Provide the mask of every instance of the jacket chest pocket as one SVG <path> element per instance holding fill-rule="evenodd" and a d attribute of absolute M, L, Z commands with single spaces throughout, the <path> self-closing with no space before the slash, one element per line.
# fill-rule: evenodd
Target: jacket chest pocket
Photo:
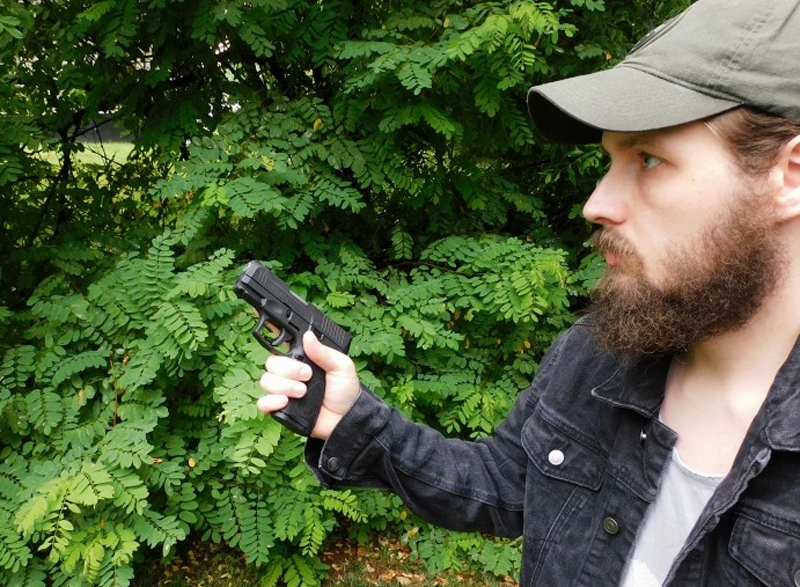
<path fill-rule="evenodd" d="M 748 576 L 730 577 L 737 586 L 756 585 L 765 585 L 769 587 L 800 587 L 800 525 L 757 510 L 747 508 L 740 512 L 733 526 L 728 549 L 730 556 L 748 572 Z"/>
<path fill-rule="evenodd" d="M 529 460 L 526 487 L 526 511 L 525 534 L 529 539 L 557 542 L 583 526 L 589 527 L 592 508 L 586 507 L 597 497 L 605 475 L 608 460 L 582 433 L 543 409 L 540 404 L 522 428 L 522 443 Z"/>

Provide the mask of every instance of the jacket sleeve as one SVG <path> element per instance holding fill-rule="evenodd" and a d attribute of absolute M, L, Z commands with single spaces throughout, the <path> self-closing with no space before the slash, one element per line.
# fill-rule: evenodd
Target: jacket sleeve
<path fill-rule="evenodd" d="M 473 442 L 447 438 L 437 431 L 410 421 L 365 387 L 354 405 L 337 426 L 327 441 L 310 439 L 306 446 L 305 461 L 323 485 L 330 487 L 365 487 L 390 489 L 399 495 L 407 506 L 419 516 L 437 525 L 455 530 L 488 532 L 500 536 L 515 537 L 521 535 L 523 527 L 523 510 L 528 459 L 521 441 L 521 428 L 536 404 L 537 390 L 552 369 L 555 344 L 541 365 L 533 385 L 520 396 L 511 412 L 490 437 Z"/>

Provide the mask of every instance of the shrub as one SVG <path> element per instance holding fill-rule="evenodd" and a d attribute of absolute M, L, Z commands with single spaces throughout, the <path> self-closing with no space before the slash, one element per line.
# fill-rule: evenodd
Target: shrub
<path fill-rule="evenodd" d="M 302 463 L 302 441 L 253 408 L 265 353 L 251 338 L 252 312 L 230 288 L 247 259 L 259 258 L 354 335 L 352 354 L 366 383 L 408 415 L 467 440 L 489 434 L 536 371 L 537 361 L 555 335 L 566 327 L 598 264 L 583 248 L 586 228 L 570 218 L 602 167 L 596 150 L 538 145 L 526 118 L 524 98 L 528 84 L 612 63 L 647 24 L 678 8 L 672 3 L 639 6 L 597 1 L 403 4 L 289 0 L 67 1 L 58 3 L 4 3 L 0 21 L 1 95 L 8 107 L 0 124 L 0 223 L 0 511 L 0 581 L 9 585 L 130 585 L 140 553 L 151 548 L 165 556 L 190 533 L 238 547 L 263 573 L 263 584 L 316 585 L 325 572 L 317 558 L 326 536 L 345 519 L 356 535 L 393 525 L 416 527 L 396 498 L 381 492 L 322 490 Z M 512 545 L 424 528 L 416 550 L 438 567 L 460 557 L 503 574 L 515 572 L 518 554 Z M 124 130 L 134 149 L 124 161 L 104 157 L 103 146 L 80 141 L 88 128 L 108 120 Z"/>

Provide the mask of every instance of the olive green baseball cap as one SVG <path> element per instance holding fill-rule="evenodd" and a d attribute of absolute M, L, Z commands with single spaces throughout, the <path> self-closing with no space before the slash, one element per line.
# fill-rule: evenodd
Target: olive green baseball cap
<path fill-rule="evenodd" d="M 603 131 L 635 132 L 664 128 L 702 119 L 745 105 L 800 122 L 800 0 L 698 0 L 683 12 L 646 35 L 619 64 L 607 70 L 535 86 L 528 91 L 528 110 L 535 126 L 548 140 L 569 144 L 599 142 Z"/>

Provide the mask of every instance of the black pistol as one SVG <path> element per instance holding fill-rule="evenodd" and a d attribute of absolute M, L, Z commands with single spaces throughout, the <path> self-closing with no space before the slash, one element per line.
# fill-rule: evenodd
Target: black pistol
<path fill-rule="evenodd" d="M 307 383 L 307 394 L 301 399 L 291 399 L 287 407 L 271 415 L 294 432 L 304 436 L 309 436 L 316 422 L 324 396 L 325 372 L 305 356 L 302 340 L 303 333 L 312 330 L 322 343 L 343 353 L 348 352 L 352 337 L 349 333 L 295 293 L 274 273 L 257 261 L 249 262 L 234 285 L 235 293 L 254 307 L 258 313 L 258 322 L 251 332 L 257 341 L 272 353 L 287 356 L 305 363 L 312 368 L 312 377 Z M 275 335 L 271 330 L 263 331 L 267 322 L 280 331 Z"/>

